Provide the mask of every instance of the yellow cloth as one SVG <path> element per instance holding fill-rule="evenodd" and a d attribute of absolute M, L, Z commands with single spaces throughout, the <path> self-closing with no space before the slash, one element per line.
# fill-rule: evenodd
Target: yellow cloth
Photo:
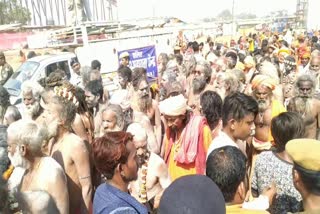
<path fill-rule="evenodd" d="M 256 76 L 255 76 L 252 81 L 252 88 L 253 90 L 257 88 L 259 85 L 263 85 L 271 89 L 272 90 L 274 90 L 276 85 L 276 83 L 274 79 L 273 79 L 269 76 L 261 74 L 260 74 Z"/>
<path fill-rule="evenodd" d="M 271 111 L 271 119 L 272 119 L 277 116 L 281 113 L 286 111 L 285 107 L 277 100 L 273 100 L 271 106 L 272 104 Z M 268 142 L 272 142 L 273 144 L 274 140 L 271 134 L 271 129 L 269 129 L 268 140 Z"/>
<path fill-rule="evenodd" d="M 267 214 L 270 212 L 259 210 L 253 210 L 243 209 L 241 204 L 237 204 L 239 205 L 226 205 L 226 214 Z"/>
<path fill-rule="evenodd" d="M 242 62 L 238 61 L 235 67 L 235 68 L 241 70 L 242 72 L 245 68 L 245 66 Z"/>
<path fill-rule="evenodd" d="M 170 176 L 172 181 L 176 180 L 178 178 L 183 176 L 188 175 L 196 174 L 195 161 L 194 163 L 186 164 L 181 164 L 174 160 L 174 157 L 177 152 L 180 148 L 180 138 L 178 141 L 173 144 L 170 152 L 168 165 L 169 173 Z M 207 154 L 207 152 L 209 147 L 212 140 L 211 132 L 210 128 L 206 125 L 205 127 L 204 125 L 203 136 L 204 149 Z M 165 146 L 166 150 L 168 149 L 169 139 L 165 138 Z"/>
<path fill-rule="evenodd" d="M 249 42 L 249 52 L 253 52 L 254 50 L 254 42 L 255 41 L 251 40 Z"/>

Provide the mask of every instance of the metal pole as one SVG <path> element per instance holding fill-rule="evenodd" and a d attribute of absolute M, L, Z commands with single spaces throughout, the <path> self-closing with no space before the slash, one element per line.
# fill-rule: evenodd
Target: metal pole
<path fill-rule="evenodd" d="M 234 10 L 235 4 L 235 0 L 233 0 L 232 7 L 232 35 L 234 35 L 235 31 L 234 33 L 235 28 L 234 30 L 235 21 Z"/>

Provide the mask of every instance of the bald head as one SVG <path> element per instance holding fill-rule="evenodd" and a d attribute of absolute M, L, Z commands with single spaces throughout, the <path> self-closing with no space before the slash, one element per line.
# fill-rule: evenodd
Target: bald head
<path fill-rule="evenodd" d="M 146 145 L 147 139 L 147 134 L 144 128 L 138 123 L 133 123 L 129 125 L 127 129 L 127 132 L 131 133 L 133 135 L 133 139 L 136 145 L 136 141 L 141 147 L 145 145 Z M 141 145 L 142 144 L 144 145 Z"/>

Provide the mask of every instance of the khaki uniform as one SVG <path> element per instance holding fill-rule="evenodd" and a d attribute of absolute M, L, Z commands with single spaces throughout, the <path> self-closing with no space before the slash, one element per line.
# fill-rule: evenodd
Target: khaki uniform
<path fill-rule="evenodd" d="M 13 70 L 11 66 L 7 63 L 6 63 L 2 66 L 0 66 L 0 85 L 4 85 L 6 81 L 10 78 L 13 73 Z"/>

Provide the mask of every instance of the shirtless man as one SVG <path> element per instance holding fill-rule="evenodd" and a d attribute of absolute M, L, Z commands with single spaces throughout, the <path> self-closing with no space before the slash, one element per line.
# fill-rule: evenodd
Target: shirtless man
<path fill-rule="evenodd" d="M 36 204 L 35 202 L 30 200 L 31 205 L 27 203 L 27 207 L 32 207 L 32 210 L 38 210 L 44 207 L 49 207 L 48 200 L 43 198 L 48 194 L 52 198 L 59 213 L 69 213 L 69 201 L 68 192 L 66 191 L 67 185 L 67 178 L 60 165 L 55 160 L 50 157 L 46 157 L 42 152 L 41 149 L 43 141 L 47 140 L 48 135 L 47 130 L 41 127 L 31 120 L 21 120 L 11 124 L 7 130 L 8 136 L 8 155 L 12 165 L 15 167 L 19 167 L 26 170 L 18 187 L 18 192 L 36 194 L 42 190 L 45 194 L 40 194 Z M 45 210 L 49 213 L 53 210 Z M 36 214 L 40 212 L 32 212 Z"/>
<path fill-rule="evenodd" d="M 139 169 L 138 172 L 138 180 L 131 182 L 131 195 L 136 198 L 139 202 L 144 204 L 148 207 L 150 212 L 154 209 L 158 208 L 163 191 L 169 186 L 171 182 L 168 174 L 168 170 L 166 165 L 163 159 L 156 154 L 150 151 L 147 145 L 147 137 L 146 132 L 142 126 L 138 123 L 131 123 L 126 131 L 134 135 L 133 141 L 137 150 L 138 162 Z"/>
<path fill-rule="evenodd" d="M 70 206 L 69 213 L 89 213 L 91 206 L 92 192 L 92 188 L 90 164 L 88 148 L 82 139 L 69 131 L 76 114 L 75 109 L 75 105 L 71 102 L 62 97 L 54 96 L 45 108 L 45 122 L 48 128 L 49 133 L 49 137 L 54 139 L 52 144 L 49 148 L 49 153 L 63 168 L 67 176 L 69 196 L 69 202 Z"/>
<path fill-rule="evenodd" d="M 89 81 L 85 88 L 85 97 L 88 108 L 91 112 L 94 118 L 95 136 L 99 136 L 100 131 L 101 119 L 101 113 L 100 111 L 104 103 L 103 100 L 103 88 L 102 83 L 98 80 L 92 80 L 94 81 Z"/>
<path fill-rule="evenodd" d="M 146 78 L 145 69 L 141 68 L 135 68 L 133 72 L 132 84 L 134 91 L 133 96 L 131 99 L 131 107 L 134 113 L 134 118 L 133 118 L 135 122 L 139 122 L 138 118 L 135 118 L 135 116 L 140 117 L 144 117 L 140 114 L 143 114 L 147 116 L 149 120 L 154 131 L 150 131 L 144 126 L 142 127 L 146 128 L 148 136 L 148 144 L 151 140 L 150 144 L 158 146 L 150 150 L 159 155 L 160 150 L 161 136 L 161 122 L 160 113 L 158 105 L 158 102 L 152 99 L 151 96 L 149 85 Z"/>
<path fill-rule="evenodd" d="M 312 76 L 306 74 L 298 77 L 296 84 L 296 96 L 292 98 L 289 102 L 288 107 L 288 111 L 292 111 L 297 112 L 303 117 L 306 128 L 306 138 L 320 139 L 319 132 L 318 127 L 319 129 L 320 117 L 320 101 L 313 97 L 315 90 L 315 82 Z"/>
<path fill-rule="evenodd" d="M 257 100 L 258 104 L 259 110 L 254 122 L 256 127 L 255 134 L 254 139 L 253 137 L 252 143 L 254 147 L 257 151 L 268 150 L 270 149 L 273 143 L 273 140 L 270 127 L 272 118 L 285 111 L 284 107 L 280 102 L 273 98 L 273 91 L 275 87 L 274 81 L 269 76 L 263 75 L 258 75 L 253 79 L 252 83 L 253 97 Z"/>
<path fill-rule="evenodd" d="M 39 116 L 43 113 L 43 109 L 40 105 L 40 95 L 42 91 L 41 86 L 36 83 L 29 81 L 24 81 L 21 87 L 23 106 L 23 110 L 22 117 L 25 118 L 31 119 L 39 123 L 38 119 L 40 120 Z"/>
<path fill-rule="evenodd" d="M 209 63 L 205 61 L 198 61 L 196 65 L 195 70 L 192 71 L 191 78 L 193 78 L 192 83 L 192 88 L 189 92 L 188 99 L 188 105 L 192 108 L 194 108 L 200 105 L 200 95 L 204 92 L 208 90 L 210 90 L 214 91 L 214 86 L 209 84 L 211 77 L 212 71 Z"/>

